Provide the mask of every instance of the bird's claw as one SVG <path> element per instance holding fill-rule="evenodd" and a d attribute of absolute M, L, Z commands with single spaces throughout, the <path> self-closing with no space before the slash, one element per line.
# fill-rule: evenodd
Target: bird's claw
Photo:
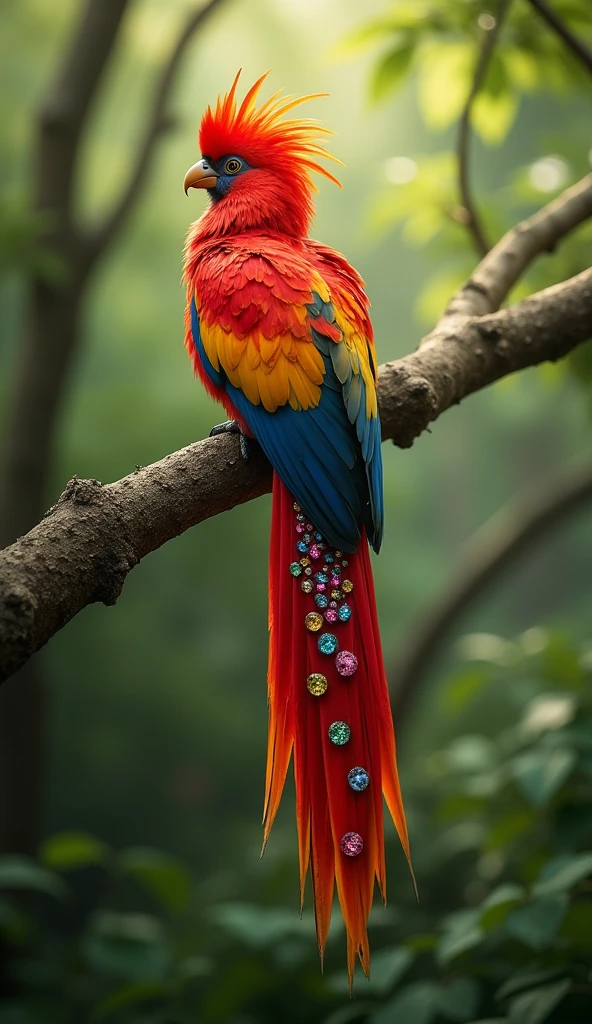
<path fill-rule="evenodd" d="M 240 451 L 243 461 L 249 461 L 249 452 L 247 439 L 241 430 L 238 421 L 234 420 L 229 420 L 212 427 L 209 434 L 210 437 L 226 433 L 238 434 Z"/>

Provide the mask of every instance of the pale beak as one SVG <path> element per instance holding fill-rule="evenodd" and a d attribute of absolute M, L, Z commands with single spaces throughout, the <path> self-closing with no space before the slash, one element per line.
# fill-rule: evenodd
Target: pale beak
<path fill-rule="evenodd" d="M 184 183 L 184 190 L 187 195 L 189 188 L 202 188 L 206 189 L 215 188 L 217 181 L 217 174 L 204 158 L 189 168 L 185 176 Z"/>

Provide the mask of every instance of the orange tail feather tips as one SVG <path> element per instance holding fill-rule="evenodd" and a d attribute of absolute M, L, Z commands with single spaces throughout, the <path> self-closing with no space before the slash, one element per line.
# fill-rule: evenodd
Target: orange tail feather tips
<path fill-rule="evenodd" d="M 367 925 L 376 877 L 383 899 L 386 895 L 383 823 L 383 792 L 411 869 L 409 843 L 396 764 L 396 748 L 378 627 L 369 554 L 365 536 L 354 554 L 344 555 L 326 543 L 274 474 L 270 567 L 269 731 L 264 822 L 264 847 L 276 814 L 293 749 L 299 846 L 301 901 L 309 865 L 311 869 L 318 944 L 322 960 L 329 928 L 335 882 L 347 932 L 348 973 L 351 985 L 357 955 L 366 975 L 370 965 Z"/>

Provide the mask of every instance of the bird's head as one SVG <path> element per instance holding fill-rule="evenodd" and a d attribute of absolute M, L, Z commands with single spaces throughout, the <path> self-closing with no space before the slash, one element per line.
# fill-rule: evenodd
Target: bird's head
<path fill-rule="evenodd" d="M 185 193 L 191 188 L 205 188 L 212 202 L 200 223 L 200 235 L 217 235 L 251 230 L 274 231 L 300 238 L 306 235 L 314 209 L 312 195 L 316 188 L 310 174 L 315 171 L 340 184 L 318 161 L 319 157 L 338 161 L 317 141 L 320 136 L 331 133 L 316 121 L 308 119 L 282 119 L 286 113 L 315 95 L 300 98 L 282 97 L 278 92 L 257 108 L 256 99 L 266 74 L 250 88 L 239 107 L 235 98 L 240 70 L 229 92 L 218 99 L 215 109 L 208 107 L 202 119 L 199 131 L 199 142 L 202 158 L 188 170 L 184 182 Z"/>

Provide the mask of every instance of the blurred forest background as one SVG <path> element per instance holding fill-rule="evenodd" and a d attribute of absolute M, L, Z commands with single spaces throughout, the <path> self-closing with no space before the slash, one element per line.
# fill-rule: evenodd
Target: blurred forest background
<path fill-rule="evenodd" d="M 385 444 L 386 540 L 374 565 L 387 666 L 391 666 L 401 770 L 421 900 L 417 906 L 401 852 L 389 831 L 389 904 L 371 915 L 372 978 L 356 977 L 353 1000 L 348 999 L 343 932 L 336 912 L 323 975 L 319 970 L 310 905 L 299 920 L 294 808 L 290 785 L 265 858 L 259 861 L 266 726 L 266 576 L 269 498 L 260 499 L 200 525 L 145 559 L 131 575 L 116 608 L 89 606 L 1 691 L 0 1024 L 96 1021 L 142 1024 L 324 1024 L 501 1020 L 519 1024 L 589 1020 L 592 1001 L 592 700 L 592 510 L 581 502 L 529 545 L 528 538 L 461 611 L 397 697 L 410 640 L 463 575 L 469 538 L 504 506 L 530 516 L 540 493 L 557 495 L 590 448 L 592 355 L 586 345 L 563 363 L 522 373 L 472 397 L 444 416 L 406 452 Z M 68 288 L 72 270 L 49 244 L 57 223 L 34 207 L 44 176 L 36 141 L 39 110 L 50 93 L 86 1 L 7 0 L 1 14 L 0 405 L 8 450 L 19 366 L 35 331 L 42 388 L 23 422 L 39 425 L 40 395 L 62 359 L 71 363 L 41 433 L 41 489 L 20 512 L 4 491 L 4 544 L 30 527 L 73 475 L 112 481 L 207 434 L 220 413 L 194 380 L 183 348 L 181 252 L 187 225 L 201 213 L 201 196 L 182 194 L 184 170 L 197 159 L 196 130 L 202 112 L 243 66 L 246 85 L 271 66 L 269 90 L 330 93 L 309 109 L 337 132 L 331 148 L 343 162 L 343 191 L 321 182 L 314 235 L 344 252 L 368 282 L 380 362 L 410 352 L 475 265 L 482 245 L 459 198 L 454 147 L 480 52 L 495 32 L 489 62 L 472 110 L 471 185 L 483 232 L 490 241 L 588 172 L 592 148 L 592 72 L 529 1 L 444 0 L 389 4 L 378 0 L 217 0 L 181 56 L 168 107 L 172 114 L 135 207 L 90 272 L 69 354 L 45 353 L 45 321 L 31 323 L 30 305 L 52 289 Z M 89 233 L 113 208 L 135 162 L 162 69 L 196 3 L 191 0 L 129 2 L 84 128 L 72 189 L 76 216 Z M 549 285 L 587 267 L 592 236 L 589 224 L 535 264 L 516 294 Z M 548 0 L 559 20 L 591 51 L 592 23 L 589 0 Z M 89 58 L 77 73 L 84 78 L 102 44 L 97 21 Z M 104 13 L 127 5 L 105 0 Z"/>

